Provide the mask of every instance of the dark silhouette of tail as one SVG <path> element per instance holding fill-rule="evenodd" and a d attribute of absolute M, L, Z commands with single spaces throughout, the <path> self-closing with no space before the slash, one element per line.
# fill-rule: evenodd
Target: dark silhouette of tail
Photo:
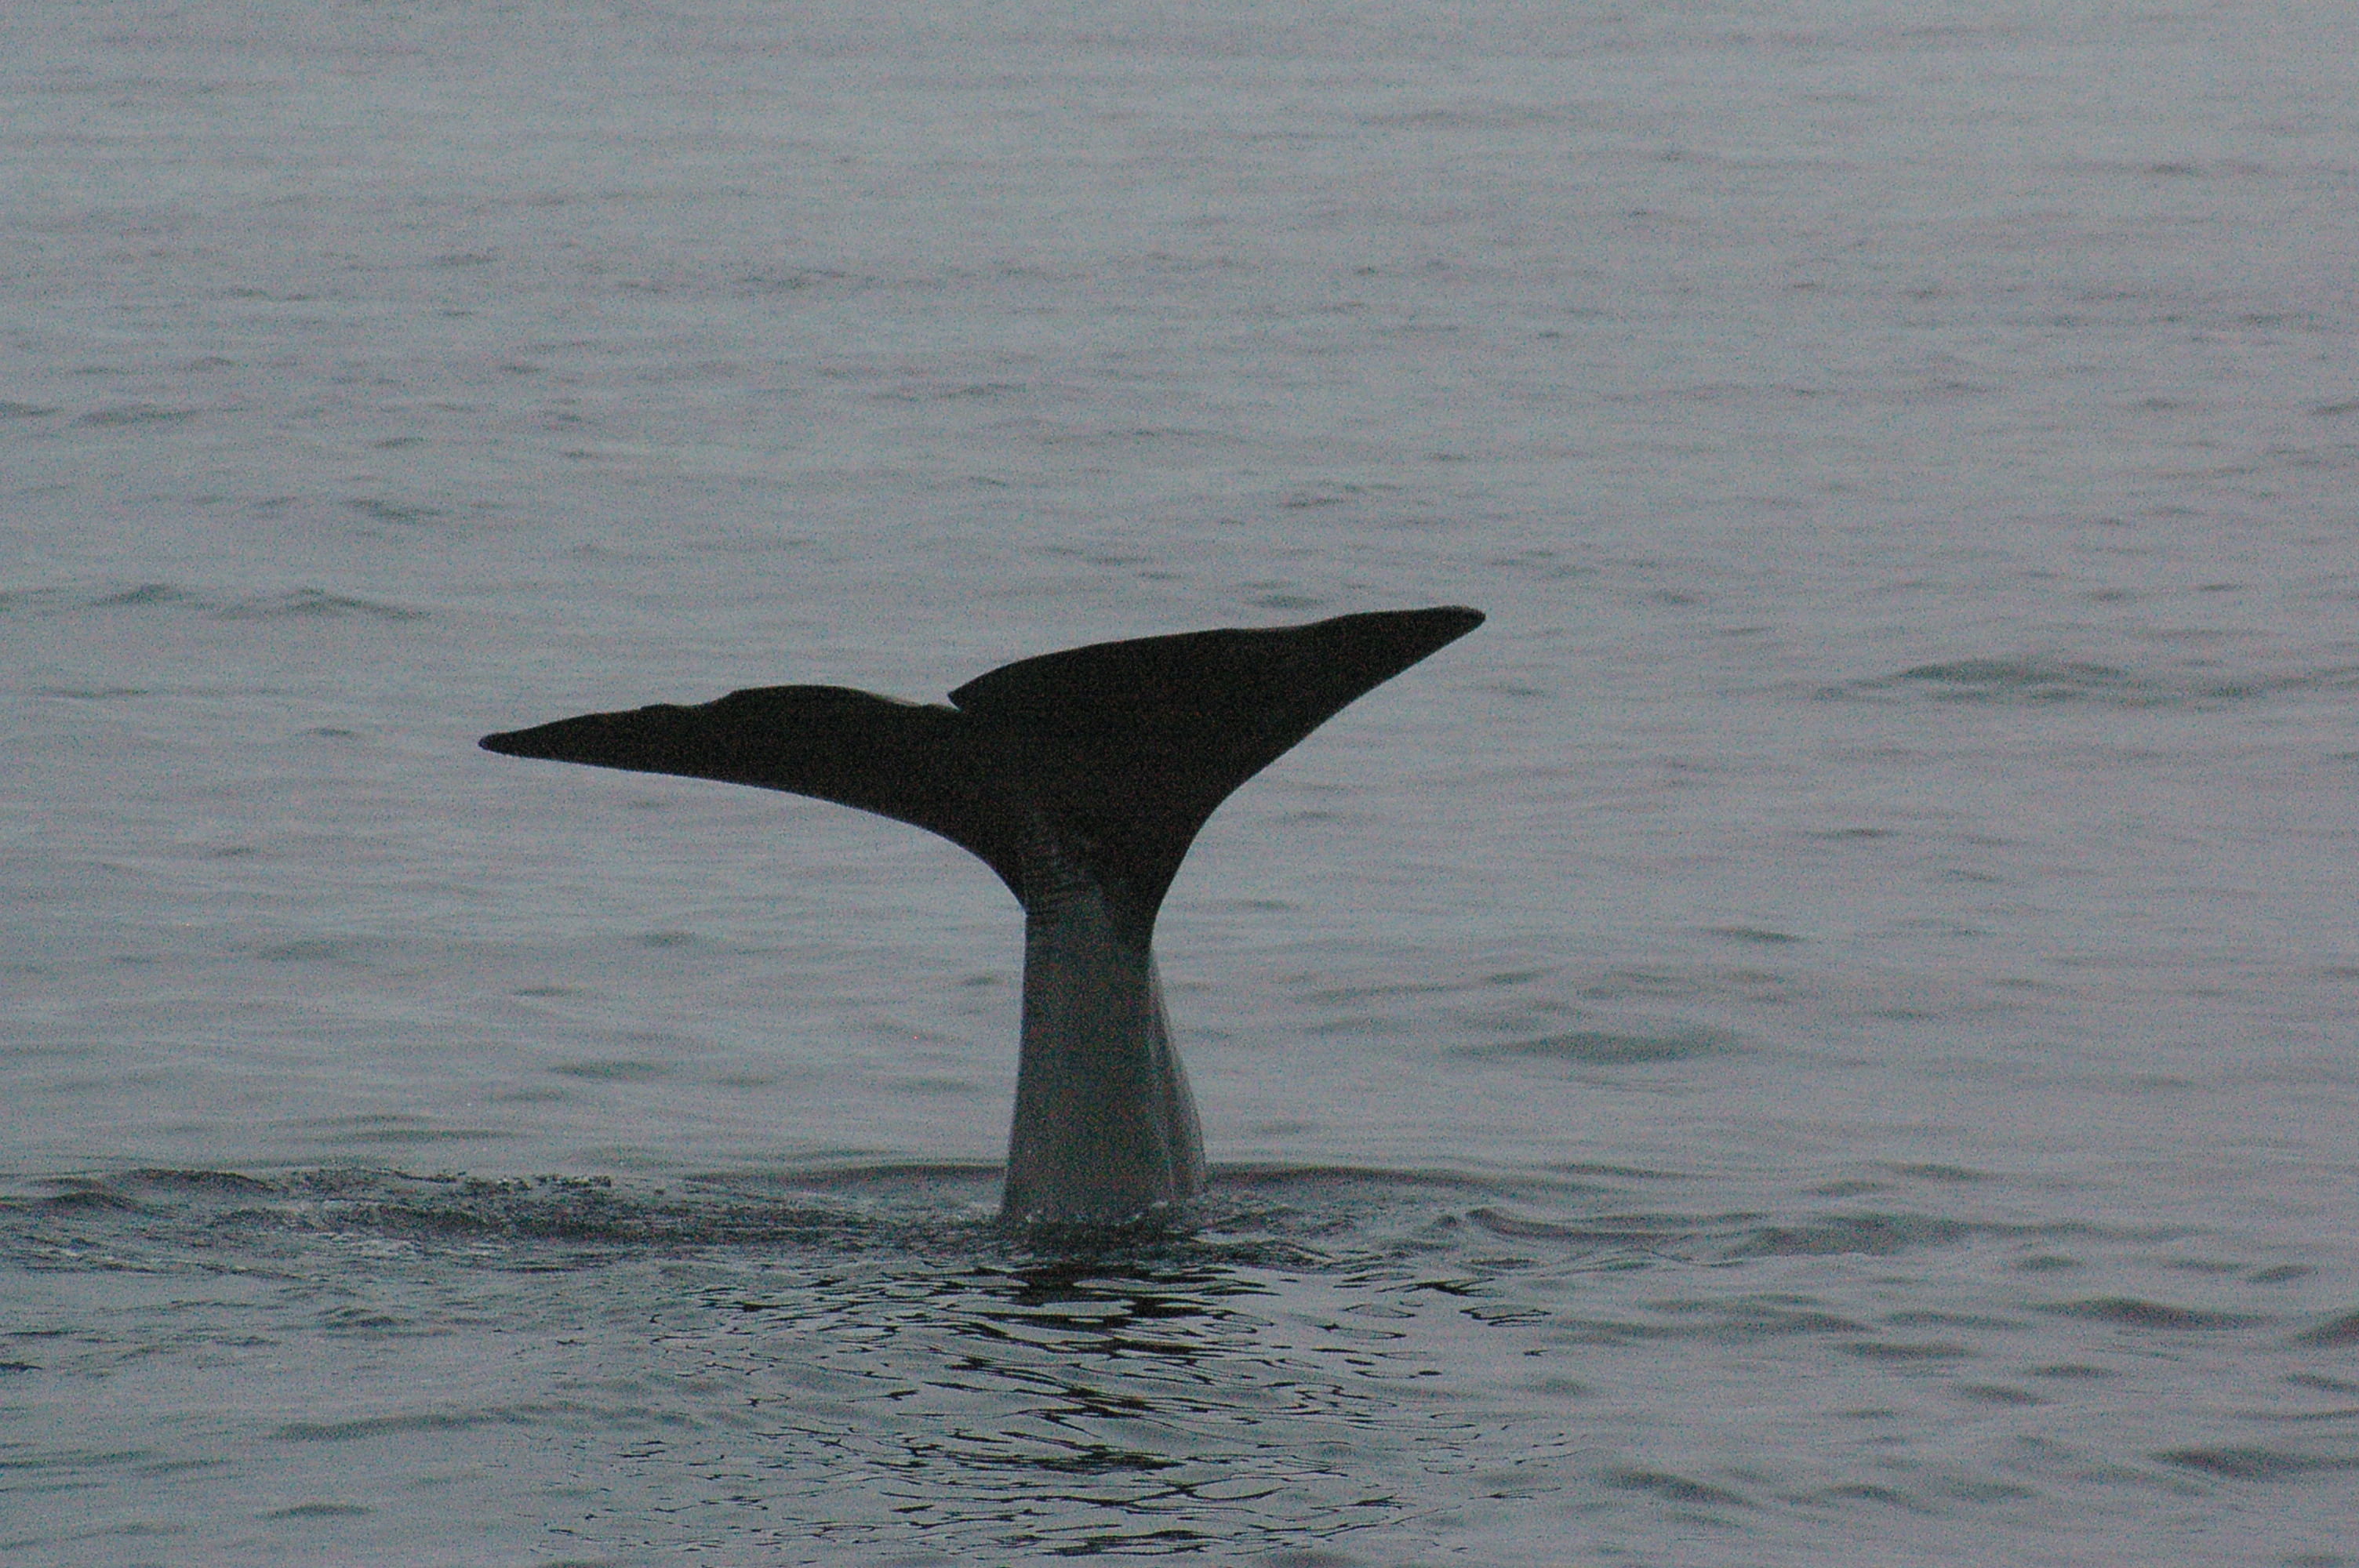
<path fill-rule="evenodd" d="M 1021 1054 L 1002 1216 L 1013 1220 L 1114 1221 L 1186 1199 L 1202 1188 L 1204 1166 L 1198 1115 L 1170 1033 L 1150 945 L 1157 912 L 1193 838 L 1225 797 L 1349 702 L 1482 623 L 1475 611 L 1447 608 L 1353 615 L 1288 629 L 1214 631 L 1099 644 L 1023 660 L 960 687 L 949 706 L 908 704 L 834 687 L 788 687 L 743 691 L 699 707 L 661 706 L 578 718 L 483 740 L 492 752 L 758 785 L 836 801 L 926 827 L 979 855 L 1015 892 L 1027 914 Z"/>
<path fill-rule="evenodd" d="M 721 780 L 814 796 L 908 822 L 952 840 L 987 862 L 1027 908 L 1054 894 L 1077 867 L 1104 893 L 1121 935 L 1145 947 L 1163 898 L 1193 838 L 1223 799 L 1350 702 L 1481 624 L 1479 611 L 1454 607 L 1348 615 L 1297 627 L 1198 632 L 1091 645 L 1012 663 L 958 687 L 949 706 L 911 704 L 836 687 L 781 687 L 741 691 L 699 707 L 658 706 L 585 716 L 483 739 L 484 748 L 506 754 Z"/>

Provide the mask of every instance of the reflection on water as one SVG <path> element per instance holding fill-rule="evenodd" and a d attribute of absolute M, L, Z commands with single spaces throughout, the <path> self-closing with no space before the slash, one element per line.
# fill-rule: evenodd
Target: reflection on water
<path fill-rule="evenodd" d="M 839 1542 L 940 1535 L 949 1552 L 978 1547 L 1061 1555 L 1234 1548 L 1306 1552 L 1419 1512 L 1430 1476 L 1465 1471 L 1488 1445 L 1506 1465 L 1531 1447 L 1492 1399 L 1465 1386 L 1443 1319 L 1474 1330 L 1473 1279 L 1406 1280 L 1399 1249 L 1343 1260 L 1267 1233 L 1245 1239 L 1136 1235 L 1090 1242 L 1068 1234 L 1049 1252 L 1027 1236 L 979 1255 L 867 1259 L 865 1267 L 813 1269 L 784 1261 L 703 1282 L 694 1309 L 669 1314 L 662 1351 L 685 1380 L 718 1377 L 756 1392 L 741 1420 L 749 1471 L 812 1487 L 803 1524 Z M 699 1460 L 660 1438 L 649 1461 L 678 1473 Z"/>
<path fill-rule="evenodd" d="M 116 1561 L 86 1547 L 154 1529 L 210 1549 L 262 1532 L 299 1557 L 415 1559 L 446 1516 L 484 1521 L 485 1551 L 560 1561 L 938 1562 L 1193 1552 L 1342 1565 L 1477 1552 L 1484 1563 L 1557 1563 L 1567 1533 L 1658 1555 L 1701 1530 L 1769 1561 L 1795 1561 L 1901 1516 L 1941 1551 L 2101 1514 L 2135 1531 L 2263 1486 L 2312 1519 L 2348 1502 L 2359 1457 L 2359 1334 L 2324 1272 L 2214 1238 L 1995 1217 L 1957 1200 L 1984 1187 L 1926 1174 L 1915 1209 L 1875 1205 L 1894 1194 L 1784 1197 L 1768 1213 L 1678 1212 L 1718 1186 L 1665 1172 L 1588 1169 L 1538 1182 L 1349 1170 L 1224 1170 L 1196 1227 L 1006 1230 L 991 1219 L 995 1173 L 982 1166 L 904 1166 L 635 1185 L 597 1177 L 485 1181 L 341 1169 L 277 1174 L 155 1171 L 40 1184 L 0 1204 L 11 1322 L 0 1485 L 39 1490 L 45 1523 L 10 1543 L 29 1561 Z"/>
<path fill-rule="evenodd" d="M 972 1538 L 986 1519 L 1001 1544 L 1076 1551 L 1201 1544 L 1248 1536 L 1317 1536 L 1348 1529 L 1370 1503 L 1342 1464 L 1353 1431 L 1384 1427 L 1387 1412 L 1370 1390 L 1310 1375 L 1276 1324 L 1271 1288 L 1234 1268 L 1158 1249 L 1141 1254 L 1040 1260 L 869 1279 L 847 1296 L 845 1280 L 821 1277 L 746 1300 L 723 1290 L 706 1301 L 741 1314 L 719 1336 L 690 1330 L 671 1342 L 686 1356 L 730 1355 L 749 1383 L 785 1390 L 773 1426 L 749 1422 L 748 1433 L 776 1450 L 756 1462 L 808 1477 L 820 1450 L 826 1481 L 866 1500 L 867 1518 L 827 1520 L 829 1530 L 862 1535 L 887 1523 Z"/>

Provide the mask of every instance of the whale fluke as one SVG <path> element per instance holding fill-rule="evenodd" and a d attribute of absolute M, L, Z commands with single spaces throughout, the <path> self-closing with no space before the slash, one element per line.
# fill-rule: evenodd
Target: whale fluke
<path fill-rule="evenodd" d="M 992 867 L 1027 911 L 1023 1034 L 1004 1216 L 1013 1219 L 1116 1220 L 1201 1191 L 1203 1163 L 1196 1112 L 1170 1039 L 1150 946 L 1157 914 L 1190 844 L 1221 801 L 1350 702 L 1483 623 L 1479 611 L 1450 607 L 1349 615 L 1291 628 L 1209 631 L 1091 645 L 1021 660 L 957 687 L 949 706 L 912 704 L 840 687 L 802 686 L 747 689 L 697 707 L 665 705 L 584 716 L 484 738 L 482 747 L 500 753 L 738 783 L 822 798 L 913 824 L 956 842 Z"/>

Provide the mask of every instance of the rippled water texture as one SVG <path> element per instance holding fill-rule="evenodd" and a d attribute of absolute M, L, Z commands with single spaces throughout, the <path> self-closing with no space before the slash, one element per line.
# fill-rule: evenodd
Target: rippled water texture
<path fill-rule="evenodd" d="M 2359 1460 L 2341 1440 L 2359 1393 L 2348 1376 L 2359 1316 L 2305 1317 L 2306 1269 L 2073 1223 L 2000 1223 L 1877 1206 L 1793 1224 L 1625 1206 L 1705 1195 L 1647 1172 L 1594 1172 L 1536 1186 L 1338 1172 L 1229 1172 L 1195 1230 L 1005 1238 L 984 1221 L 989 1173 L 943 1168 L 847 1173 L 805 1196 L 710 1181 L 631 1193 L 604 1179 L 429 1181 L 345 1171 L 268 1182 L 222 1173 L 149 1172 L 76 1186 L 17 1214 L 33 1350 L 55 1395 L 17 1403 L 49 1432 L 17 1460 L 18 1486 L 60 1535 L 116 1552 L 143 1534 L 161 1552 L 546 1553 L 566 1561 L 647 1561 L 694 1547 L 742 1562 L 1138 1552 L 1295 1562 L 1560 1562 L 1592 1542 L 1717 1561 L 1849 1549 L 1893 1562 L 1949 1562 L 1994 1533 L 2033 1559 L 2063 1561 L 2101 1520 L 2125 1562 L 2204 1553 L 2241 1534 L 2214 1507 L 2244 1486 L 2333 1498 Z"/>
<path fill-rule="evenodd" d="M 1157 6 L 329 4 L 17 5 L 0 18 L 0 1558 L 14 1563 L 977 1563 L 1158 1553 L 1266 1564 L 2358 1564 L 2359 557 L 2354 535 L 2359 127 L 2344 6 L 1895 3 Z M 1158 953 L 1215 1173 L 1205 1209 L 1158 1231 L 1005 1233 L 991 1223 L 1013 1089 L 1020 917 L 986 870 L 912 829 L 789 796 L 484 755 L 476 737 L 576 713 L 810 681 L 931 699 L 1006 661 L 1095 640 L 1451 601 L 1487 611 L 1484 628 L 1353 706 L 1223 807 L 1173 886 Z"/>

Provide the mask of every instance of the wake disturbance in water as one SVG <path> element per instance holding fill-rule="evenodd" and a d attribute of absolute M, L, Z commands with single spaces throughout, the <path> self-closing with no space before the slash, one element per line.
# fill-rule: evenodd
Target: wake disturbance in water
<path fill-rule="evenodd" d="M 2359 1469 L 2359 1334 L 2302 1292 L 2307 1271 L 2258 1260 L 2186 1268 L 2198 1238 L 1830 1201 L 1817 1214 L 1684 1214 L 1628 1201 L 1682 1180 L 1666 1173 L 1579 1172 L 1556 1181 L 1264 1166 L 1219 1171 L 1195 1222 L 1107 1228 L 1000 1226 L 992 1167 L 897 1165 L 654 1181 L 316 1169 L 276 1173 L 158 1169 L 35 1184 L 0 1206 L 0 1259 L 19 1307 L 5 1355 L 12 1474 L 108 1476 L 54 1497 L 7 1544 L 49 1562 L 144 1530 L 192 1552 L 246 1539 L 403 1557 L 422 1542 L 411 1498 L 454 1498 L 491 1548 L 565 1561 L 652 1562 L 691 1549 L 731 1562 L 1030 1560 L 1109 1553 L 1390 1563 L 1472 1547 L 1491 1563 L 1559 1563 L 1565 1540 L 1662 1543 L 1702 1527 L 1769 1561 L 1808 1561 L 1807 1543 L 1905 1517 L 1924 1552 L 2168 1493 L 2255 1486 L 2316 1487 L 2328 1508 Z M 1693 1397 L 1671 1408 L 1649 1393 L 1669 1354 Z M 118 1324 L 124 1300 L 168 1307 L 166 1333 Z"/>

